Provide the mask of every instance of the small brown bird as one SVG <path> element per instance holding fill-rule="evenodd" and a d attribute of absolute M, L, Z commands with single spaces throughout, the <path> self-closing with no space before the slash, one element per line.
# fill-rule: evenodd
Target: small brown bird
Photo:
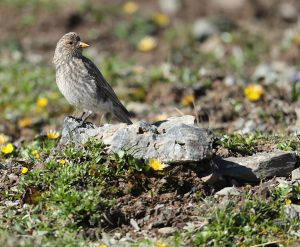
<path fill-rule="evenodd" d="M 83 111 L 81 118 L 83 123 L 93 112 L 100 112 L 105 113 L 109 112 L 116 116 L 117 119 L 128 124 L 132 124 L 129 113 L 120 101 L 112 88 L 105 79 L 102 74 L 93 62 L 84 56 L 82 54 L 82 49 L 90 46 L 88 44 L 81 42 L 80 38 L 77 33 L 71 32 L 64 35 L 58 42 L 55 51 L 53 62 L 56 68 L 56 82 L 60 91 L 70 104 Z M 85 113 L 89 114 L 84 118 Z"/>

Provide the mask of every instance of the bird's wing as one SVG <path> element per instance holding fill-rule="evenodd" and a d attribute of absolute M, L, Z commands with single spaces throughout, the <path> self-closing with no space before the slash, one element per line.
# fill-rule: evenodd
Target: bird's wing
<path fill-rule="evenodd" d="M 118 106 L 129 116 L 130 114 L 120 101 L 112 88 L 106 80 L 100 71 L 94 63 L 89 59 L 85 57 L 84 56 L 82 60 L 85 67 L 86 67 L 89 74 L 89 76 L 93 77 L 95 80 L 97 84 L 97 87 L 102 94 L 103 94 L 105 98 L 110 98 L 108 99 L 112 100 L 113 104 Z"/>

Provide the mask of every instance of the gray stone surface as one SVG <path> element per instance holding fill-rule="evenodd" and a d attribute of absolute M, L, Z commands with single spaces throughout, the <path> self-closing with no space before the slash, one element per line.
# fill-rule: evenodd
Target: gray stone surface
<path fill-rule="evenodd" d="M 281 2 L 278 7 L 278 11 L 282 19 L 288 22 L 296 22 L 298 18 L 298 12 L 296 7 L 291 3 L 285 2 Z"/>
<path fill-rule="evenodd" d="M 218 31 L 214 24 L 212 23 L 207 19 L 203 18 L 199 18 L 194 22 L 192 30 L 192 35 L 193 33 L 194 38 L 200 41 L 203 41 L 215 34 L 219 32 Z"/>
<path fill-rule="evenodd" d="M 156 158 L 166 163 L 183 163 L 198 162 L 204 159 L 208 159 L 212 157 L 212 151 L 213 135 L 209 130 L 198 127 L 195 123 L 195 118 L 192 116 L 173 117 L 165 121 L 157 122 L 153 124 L 149 124 L 145 122 L 140 122 L 130 125 L 122 124 L 107 124 L 101 127 L 97 127 L 92 124 L 88 123 L 78 127 L 79 123 L 76 119 L 69 117 L 65 118 L 60 144 L 66 144 L 72 142 L 76 144 L 84 143 L 91 137 L 102 140 L 104 144 L 108 145 L 108 151 L 115 152 L 122 150 L 126 150 L 135 157 L 147 159 L 152 158 Z"/>
<path fill-rule="evenodd" d="M 295 152 L 285 152 L 280 150 L 269 153 L 260 153 L 252 156 L 242 157 L 232 157 L 224 159 L 215 159 L 214 162 L 220 174 L 251 182 L 256 182 L 262 179 L 274 177 L 276 176 L 283 177 L 289 176 L 295 167 L 296 161 L 296 156 Z"/>
<path fill-rule="evenodd" d="M 181 6 L 182 5 L 181 0 L 159 0 L 158 2 L 159 6 L 162 11 L 163 12 L 170 15 L 174 15 L 180 10 Z"/>
<path fill-rule="evenodd" d="M 300 180 L 300 168 L 297 168 L 293 170 L 292 173 L 292 181 Z"/>
<path fill-rule="evenodd" d="M 216 195 L 223 196 L 231 196 L 229 195 L 235 196 L 239 196 L 241 193 L 240 192 L 237 188 L 233 186 L 234 187 L 226 187 L 217 192 L 216 191 Z"/>
<path fill-rule="evenodd" d="M 300 213 L 300 205 L 292 204 L 288 205 L 285 205 L 284 210 L 284 214 L 285 212 L 286 217 L 292 220 L 299 219 Z"/>
<path fill-rule="evenodd" d="M 164 236 L 170 235 L 176 232 L 178 230 L 174 227 L 161 227 L 163 228 L 159 228 L 157 231 L 159 235 L 160 234 Z"/>

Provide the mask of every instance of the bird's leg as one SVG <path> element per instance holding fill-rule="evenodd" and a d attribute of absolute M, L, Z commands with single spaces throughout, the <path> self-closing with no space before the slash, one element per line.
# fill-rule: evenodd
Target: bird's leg
<path fill-rule="evenodd" d="M 83 112 L 82 116 L 81 117 L 81 121 L 79 125 L 80 128 L 91 115 L 92 113 L 92 111 L 87 111 L 87 112 Z M 85 117 L 83 116 L 87 113 L 87 115 Z"/>
<path fill-rule="evenodd" d="M 78 118 L 81 120 L 82 120 L 86 112 L 83 111 L 82 115 Z"/>
<path fill-rule="evenodd" d="M 100 122 L 100 126 L 102 126 L 103 120 L 104 122 L 105 114 L 105 113 L 101 115 Z"/>
<path fill-rule="evenodd" d="M 72 132 L 76 129 L 82 127 L 85 122 L 92 113 L 92 111 L 84 111 L 81 115 L 79 119 L 78 119 L 79 121 L 77 125 L 76 123 L 76 126 L 70 131 Z"/>

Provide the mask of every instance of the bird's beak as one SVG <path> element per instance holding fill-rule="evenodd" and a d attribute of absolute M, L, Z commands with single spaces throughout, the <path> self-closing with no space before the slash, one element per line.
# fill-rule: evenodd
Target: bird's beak
<path fill-rule="evenodd" d="M 80 41 L 79 47 L 80 46 L 81 48 L 85 48 L 89 47 L 89 45 Z"/>

